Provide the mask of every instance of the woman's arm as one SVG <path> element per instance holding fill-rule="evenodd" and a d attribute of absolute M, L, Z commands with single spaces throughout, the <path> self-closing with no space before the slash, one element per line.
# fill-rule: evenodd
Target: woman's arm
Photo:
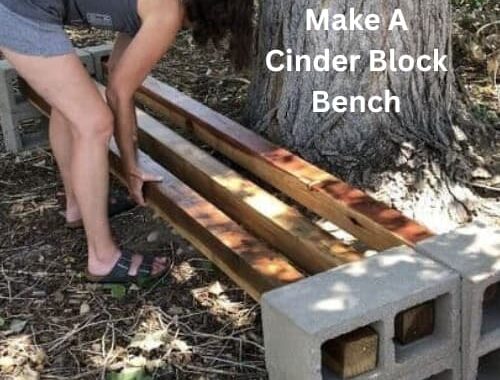
<path fill-rule="evenodd" d="M 131 36 L 125 33 L 119 33 L 115 40 L 111 54 L 107 63 L 109 73 L 112 73 L 120 60 L 120 59 L 132 40 Z"/>
<path fill-rule="evenodd" d="M 135 92 L 155 65 L 161 58 L 175 40 L 177 33 L 182 26 L 185 11 L 178 0 L 140 0 L 139 5 L 139 11 L 142 21 L 141 28 L 117 61 L 113 63 L 114 67 L 109 77 L 106 94 L 109 105 L 115 114 L 115 138 L 121 153 L 124 169 L 128 176 L 129 189 L 132 196 L 139 204 L 144 205 L 142 190 L 144 182 L 159 180 L 143 172 L 138 166 L 136 154 L 137 150 L 136 119 L 133 97 Z"/>

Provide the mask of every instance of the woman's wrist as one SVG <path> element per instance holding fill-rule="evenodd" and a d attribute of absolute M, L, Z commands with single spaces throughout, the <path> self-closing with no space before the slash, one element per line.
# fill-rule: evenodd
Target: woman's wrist
<path fill-rule="evenodd" d="M 139 165 L 135 161 L 133 162 L 124 162 L 123 165 L 124 171 L 127 176 L 138 176 L 140 172 Z"/>

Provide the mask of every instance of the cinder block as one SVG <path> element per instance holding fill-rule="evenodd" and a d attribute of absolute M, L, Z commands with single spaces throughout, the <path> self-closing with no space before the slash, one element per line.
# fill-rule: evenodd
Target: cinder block
<path fill-rule="evenodd" d="M 18 75 L 14 68 L 5 60 L 0 60 L 0 122 L 5 143 L 5 147 L 8 152 L 16 153 L 26 148 L 28 144 L 19 132 L 19 125 L 24 121 L 32 119 L 40 119 L 41 115 L 21 94 L 18 87 Z M 32 141 L 37 140 L 32 136 L 26 138 Z M 44 130 L 41 134 L 46 134 Z"/>
<path fill-rule="evenodd" d="M 8 152 L 16 153 L 20 151 L 47 145 L 48 141 L 48 131 L 46 122 L 42 122 L 40 129 L 31 133 L 20 133 L 20 126 L 25 122 L 29 120 L 41 120 L 42 116 L 38 110 L 28 101 L 23 97 L 19 89 L 19 77 L 15 69 L 5 60 L 0 60 L 0 123 L 5 143 L 5 147 Z M 95 70 L 94 58 L 88 51 L 81 49 L 76 49 L 75 51 L 90 75 L 95 75 Z"/>
<path fill-rule="evenodd" d="M 355 379 L 399 379 L 403 376 L 411 376 L 416 380 L 422 380 L 446 370 L 457 370 L 452 363 L 459 353 L 459 276 L 452 270 L 407 248 L 397 248 L 359 262 L 339 267 L 265 294 L 262 299 L 262 313 L 266 351 L 266 360 L 271 380 L 297 380 L 342 379 L 341 375 L 336 374 L 322 363 L 322 345 L 346 334 L 368 326 L 378 333 L 377 367 L 372 371 L 358 375 Z M 395 341 L 396 316 L 403 311 L 430 301 L 435 301 L 435 326 L 432 335 L 404 346 Z"/>
<path fill-rule="evenodd" d="M 113 48 L 113 44 L 104 44 L 98 46 L 90 47 L 83 49 L 86 51 L 92 56 L 94 64 L 95 72 L 95 77 L 99 82 L 104 83 L 105 77 L 103 70 L 102 63 L 107 60 L 110 56 Z"/>
<path fill-rule="evenodd" d="M 493 351 L 500 349 L 500 292 L 494 288 L 500 281 L 500 229 L 487 226 L 481 223 L 473 223 L 455 231 L 428 240 L 416 246 L 417 251 L 424 254 L 458 272 L 461 277 L 462 309 L 462 346 L 463 380 L 476 380 L 479 358 Z"/>
<path fill-rule="evenodd" d="M 30 118 L 39 117 L 40 115 L 23 97 L 18 88 L 18 75 L 15 69 L 5 60 L 0 60 L 0 109 L 4 112 L 14 114 L 21 118 Z"/>
<path fill-rule="evenodd" d="M 96 72 L 95 64 L 93 56 L 87 51 L 84 49 L 75 49 L 77 54 L 79 58 L 89 75 L 94 76 Z"/>

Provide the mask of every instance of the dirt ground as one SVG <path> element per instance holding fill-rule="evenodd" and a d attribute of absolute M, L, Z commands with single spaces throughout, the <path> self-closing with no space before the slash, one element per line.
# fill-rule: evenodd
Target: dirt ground
<path fill-rule="evenodd" d="M 112 219 L 113 231 L 122 245 L 146 253 L 164 254 L 171 262 L 169 274 L 156 284 L 146 288 L 113 286 L 109 287 L 86 284 L 82 277 L 86 262 L 84 232 L 68 230 L 64 225 L 60 200 L 62 189 L 51 151 L 41 149 L 24 154 L 16 155 L 0 153 L 0 379 L 108 379 L 112 380 L 179 379 L 266 379 L 259 307 L 208 261 L 148 210 L 138 208 Z M 213 50 L 201 51 L 192 45 L 188 35 L 184 34 L 165 60 L 158 65 L 154 75 L 217 110 L 237 120 L 241 119 L 249 80 L 232 72 L 227 61 Z M 496 95 L 488 86 L 486 73 L 479 67 L 469 72 L 463 69 L 464 77 L 486 116 L 498 123 Z M 500 177 L 491 176 L 477 181 L 485 210 L 481 217 L 490 221 L 498 221 L 497 207 L 500 203 Z M 97 44 L 112 38 L 111 34 L 101 32 L 69 31 L 77 47 Z M 123 193 L 124 189 L 113 181 L 113 193 Z M 492 155 L 492 159 L 500 158 L 500 150 Z"/>

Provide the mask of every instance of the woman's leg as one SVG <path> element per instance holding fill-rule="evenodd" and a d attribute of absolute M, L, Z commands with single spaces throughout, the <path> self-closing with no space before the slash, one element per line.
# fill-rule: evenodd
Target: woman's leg
<path fill-rule="evenodd" d="M 87 238 L 89 259 L 89 271 L 95 275 L 106 275 L 118 260 L 120 253 L 112 238 L 107 213 L 109 173 L 108 162 L 108 144 L 113 131 L 113 115 L 75 54 L 47 58 L 22 55 L 3 48 L 4 54 L 22 76 L 38 93 L 42 94 L 47 102 L 61 113 L 71 126 L 72 138 L 72 149 L 70 169 L 70 182 L 83 218 Z M 135 254 L 130 274 L 135 274 L 142 258 Z M 163 261 L 156 259 L 153 274 L 162 269 Z"/>
<path fill-rule="evenodd" d="M 73 138 L 70 123 L 58 109 L 54 107 L 51 113 L 49 132 L 50 139 L 52 150 L 56 159 L 63 182 L 64 186 L 66 202 L 65 212 L 66 220 L 69 222 L 80 220 L 82 218 L 71 183 L 71 160 L 73 149 Z"/>
<path fill-rule="evenodd" d="M 72 136 L 70 123 L 58 109 L 54 107 L 51 113 L 49 132 L 51 146 L 59 168 L 64 185 L 66 201 L 65 215 L 68 222 L 81 220 L 81 214 L 71 184 L 71 174 Z M 119 33 L 115 41 L 112 53 L 108 63 L 108 70 L 112 71 L 114 67 L 119 60 L 121 56 L 132 40 L 128 34 L 123 33 Z"/>

